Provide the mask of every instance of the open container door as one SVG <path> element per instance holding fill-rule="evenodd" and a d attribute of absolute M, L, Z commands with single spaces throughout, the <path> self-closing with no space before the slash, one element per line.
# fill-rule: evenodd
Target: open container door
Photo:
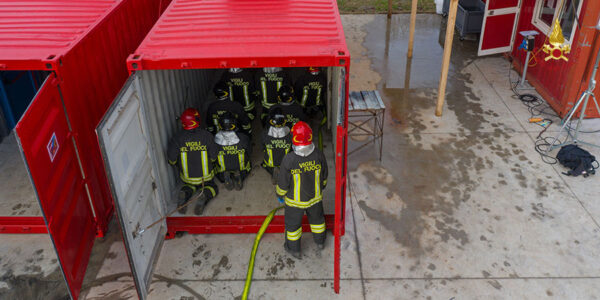
<path fill-rule="evenodd" d="M 155 264 L 160 252 L 167 229 L 166 220 L 162 221 L 140 234 L 141 229 L 160 219 L 164 213 L 160 184 L 157 183 L 154 159 L 150 150 L 151 144 L 149 136 L 140 93 L 138 76 L 132 75 L 127 82 L 103 118 L 96 130 L 101 148 L 113 197 L 117 211 L 132 272 L 137 290 L 140 299 L 145 299 L 150 285 Z"/>
<path fill-rule="evenodd" d="M 47 78 L 23 116 L 16 126 L 16 133 L 23 156 L 31 179 L 34 183 L 37 196 L 47 228 L 59 260 L 61 268 L 72 298 L 77 299 L 83 280 L 96 234 L 96 227 L 77 151 L 68 119 L 65 114 L 64 106 L 56 76 L 53 72 Z"/>
<path fill-rule="evenodd" d="M 484 15 L 482 30 L 479 43 L 478 55 L 480 56 L 508 52 L 512 50 L 520 9 L 521 0 L 487 0 Z"/>

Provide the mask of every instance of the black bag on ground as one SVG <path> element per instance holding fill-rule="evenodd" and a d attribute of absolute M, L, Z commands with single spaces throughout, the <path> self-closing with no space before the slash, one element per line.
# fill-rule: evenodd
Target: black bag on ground
<path fill-rule="evenodd" d="M 581 148 L 576 145 L 571 144 L 562 147 L 558 153 L 556 157 L 559 162 L 564 166 L 571 170 L 567 172 L 563 172 L 564 175 L 576 176 L 583 175 L 586 177 L 590 174 L 595 174 L 595 169 L 599 168 L 597 163 L 596 158 L 587 151 Z"/>

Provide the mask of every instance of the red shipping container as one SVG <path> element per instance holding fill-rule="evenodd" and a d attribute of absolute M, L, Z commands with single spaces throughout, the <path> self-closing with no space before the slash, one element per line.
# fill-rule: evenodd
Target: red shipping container
<path fill-rule="evenodd" d="M 165 155 L 169 140 L 181 127 L 176 117 L 188 106 L 204 107 L 211 96 L 212 87 L 227 68 L 248 68 L 281 67 L 291 72 L 301 72 L 310 66 L 321 67 L 328 77 L 327 90 L 327 109 L 328 127 L 325 131 L 326 155 L 330 161 L 330 197 L 325 190 L 326 225 L 334 234 L 334 290 L 339 292 L 339 273 L 340 237 L 344 234 L 347 162 L 348 75 L 350 59 L 338 10 L 336 0 L 235 1 L 231 0 L 174 0 L 138 48 L 126 62 L 132 74 L 97 129 L 106 167 L 139 297 L 144 300 L 150 286 L 153 270 L 165 237 L 170 238 L 178 231 L 193 233 L 256 233 L 265 217 L 246 213 L 249 208 L 267 214 L 276 204 L 274 189 L 264 170 L 256 169 L 243 187 L 257 192 L 230 197 L 235 192 L 221 191 L 217 198 L 209 203 L 203 216 L 183 216 L 169 217 L 141 233 L 140 230 L 158 220 L 174 207 L 173 192 L 177 192 L 178 176 L 168 163 Z M 269 232 L 284 232 L 283 216 L 277 215 L 269 228 Z M 310 228 L 305 221 L 303 229 L 308 232 Z M 253 206 L 239 205 L 238 200 Z M 223 211 L 211 214 L 222 206 Z"/>
<path fill-rule="evenodd" d="M 0 72 L 12 70 L 30 71 L 39 70 L 49 74 L 17 125 L 15 130 L 42 212 L 45 225 L 37 217 L 0 217 L 0 232 L 48 232 L 54 245 L 72 298 L 78 297 L 94 240 L 98 236 L 103 236 L 114 210 L 114 208 L 94 130 L 129 74 L 123 64 L 128 54 L 137 46 L 168 4 L 169 0 L 118 0 L 64 1 L 4 1 L 0 3 Z"/>

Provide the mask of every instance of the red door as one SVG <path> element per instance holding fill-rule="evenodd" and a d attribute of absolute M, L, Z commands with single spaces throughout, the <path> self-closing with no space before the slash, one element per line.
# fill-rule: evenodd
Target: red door
<path fill-rule="evenodd" d="M 521 0 L 487 0 L 486 4 L 478 54 L 480 56 L 507 52 L 511 51 L 514 39 L 521 4 Z"/>
<path fill-rule="evenodd" d="M 93 214 L 91 209 L 74 142 L 61 98 L 57 79 L 54 74 L 50 74 L 29 107 L 16 127 L 16 132 L 23 155 L 36 191 L 46 225 L 55 249 L 72 298 L 77 300 L 81 287 L 96 233 Z"/>

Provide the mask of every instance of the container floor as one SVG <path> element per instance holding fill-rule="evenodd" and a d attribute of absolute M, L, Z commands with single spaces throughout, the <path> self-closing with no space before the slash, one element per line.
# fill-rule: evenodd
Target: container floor
<path fill-rule="evenodd" d="M 252 162 L 253 169 L 244 182 L 242 190 L 238 191 L 234 190 L 230 191 L 225 189 L 224 185 L 217 179 L 214 179 L 219 188 L 219 194 L 207 204 L 206 208 L 201 216 L 231 216 L 254 215 L 266 215 L 271 210 L 280 205 L 276 198 L 275 187 L 272 183 L 270 174 L 264 169 L 261 166 L 263 155 L 261 148 L 261 141 L 262 129 L 259 123 L 255 121 L 252 140 L 253 145 Z M 333 213 L 335 197 L 335 180 L 334 147 L 332 143 L 332 139 L 328 130 L 323 133 L 324 146 L 323 150 L 327 160 L 329 172 L 328 185 L 324 191 L 324 207 L 327 214 Z M 185 214 L 177 212 L 172 216 L 195 216 L 194 211 L 195 203 L 190 203 Z M 168 206 L 170 211 L 175 208 L 175 199 Z M 315 144 L 317 144 L 317 135 L 315 130 Z M 283 215 L 283 209 L 277 213 Z"/>
<path fill-rule="evenodd" d="M 41 211 L 25 165 L 21 156 L 19 148 L 13 132 L 10 135 L 4 138 L 0 144 L 0 216 L 41 216 Z"/>

